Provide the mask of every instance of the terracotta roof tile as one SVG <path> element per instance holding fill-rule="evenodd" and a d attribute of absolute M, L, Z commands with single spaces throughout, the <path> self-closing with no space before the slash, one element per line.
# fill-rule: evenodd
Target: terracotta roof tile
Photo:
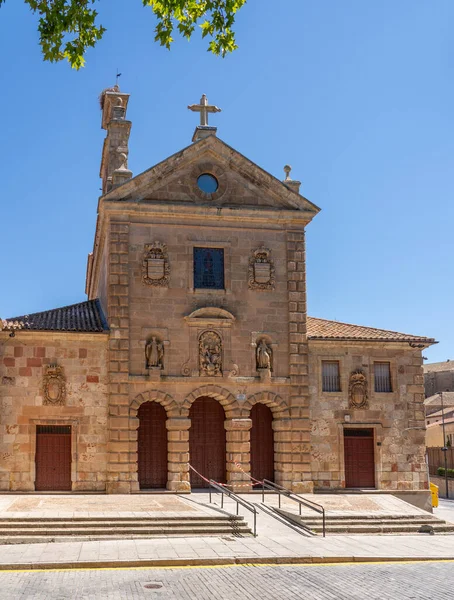
<path fill-rule="evenodd" d="M 9 330 L 63 331 L 72 332 L 103 332 L 108 331 L 108 326 L 103 313 L 99 300 L 95 299 L 68 306 L 22 316 L 6 319 L 3 323 L 3 328 Z"/>
<path fill-rule="evenodd" d="M 352 341 L 358 340 L 371 341 L 411 342 L 429 344 L 436 343 L 434 339 L 430 338 L 374 328 L 311 317 L 307 317 L 307 334 L 309 339 L 351 340 Z"/>

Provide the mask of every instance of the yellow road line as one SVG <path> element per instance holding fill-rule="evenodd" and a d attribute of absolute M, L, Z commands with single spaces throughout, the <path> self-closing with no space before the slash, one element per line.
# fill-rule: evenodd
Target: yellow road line
<path fill-rule="evenodd" d="M 354 566 L 383 565 L 405 565 L 427 563 L 454 563 L 454 559 L 441 559 L 390 560 L 384 561 L 363 561 L 359 560 L 354 562 L 285 563 L 251 563 L 237 564 L 203 565 L 143 566 L 119 567 L 85 567 L 79 568 L 76 566 L 71 568 L 67 567 L 62 568 L 22 569 L 2 569 L 0 564 L 0 574 L 17 573 L 30 573 L 79 571 L 124 571 L 147 570 L 216 569 L 223 569 L 237 567 L 252 567 L 256 568 L 273 567 L 297 567 L 301 568 L 312 567 L 331 567 Z"/>

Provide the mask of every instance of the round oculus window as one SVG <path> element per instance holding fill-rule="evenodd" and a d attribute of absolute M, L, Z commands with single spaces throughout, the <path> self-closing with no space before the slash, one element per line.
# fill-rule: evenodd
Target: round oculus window
<path fill-rule="evenodd" d="M 217 179 L 212 175 L 208 173 L 203 173 L 205 174 L 200 175 L 197 180 L 197 184 L 199 189 L 206 194 L 212 194 L 216 192 L 219 186 Z"/>

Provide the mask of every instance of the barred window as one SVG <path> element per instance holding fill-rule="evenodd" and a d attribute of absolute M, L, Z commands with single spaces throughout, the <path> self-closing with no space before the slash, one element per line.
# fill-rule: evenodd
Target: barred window
<path fill-rule="evenodd" d="M 340 384 L 339 365 L 339 361 L 322 361 L 322 391 L 327 392 L 336 392 L 340 391 Z"/>
<path fill-rule="evenodd" d="M 375 392 L 392 392 L 391 380 L 390 363 L 388 362 L 374 362 L 374 374 Z"/>
<path fill-rule="evenodd" d="M 219 248 L 200 248 L 194 247 L 194 289 L 224 289 L 224 250 Z"/>

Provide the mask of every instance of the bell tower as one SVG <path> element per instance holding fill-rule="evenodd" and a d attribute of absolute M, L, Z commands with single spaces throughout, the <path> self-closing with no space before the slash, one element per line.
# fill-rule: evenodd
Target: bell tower
<path fill-rule="evenodd" d="M 102 113 L 102 120 L 101 127 L 107 131 L 103 146 L 100 173 L 102 181 L 102 194 L 109 192 L 112 188 L 123 183 L 132 177 L 132 172 L 127 168 L 129 150 L 128 145 L 130 132 L 132 123 L 126 117 L 129 94 L 120 92 L 120 86 L 116 85 L 111 88 L 107 88 L 100 94 L 100 102 Z"/>

